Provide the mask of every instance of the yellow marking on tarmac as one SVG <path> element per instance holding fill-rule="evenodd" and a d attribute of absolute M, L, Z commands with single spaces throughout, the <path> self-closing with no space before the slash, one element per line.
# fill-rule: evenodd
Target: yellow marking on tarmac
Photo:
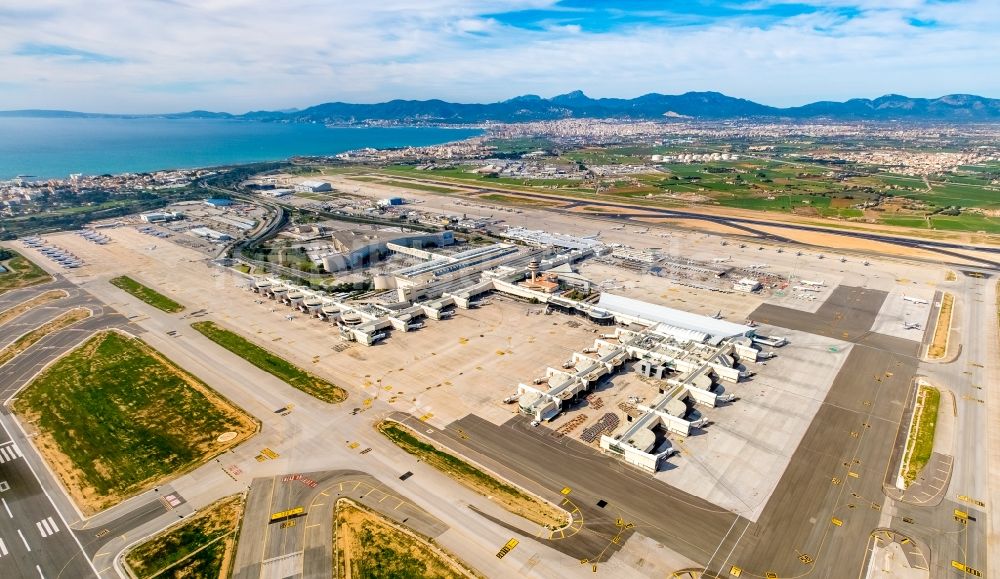
<path fill-rule="evenodd" d="M 742 574 L 742 568 L 739 567 L 735 565 L 733 565 L 730 569 L 729 574 L 734 577 L 740 577 Z"/>
<path fill-rule="evenodd" d="M 391 496 L 387 494 L 385 494 L 382 499 L 381 498 L 378 502 L 380 503 L 384 501 L 385 500 Z"/>
<path fill-rule="evenodd" d="M 958 518 L 965 520 L 969 520 L 969 516 L 967 512 L 959 510 L 960 509 L 955 509 L 954 511 L 954 515 L 957 519 Z"/>
<path fill-rule="evenodd" d="M 559 492 L 564 495 L 568 495 L 570 494 L 572 490 L 569 486 L 565 487 Z"/>
<path fill-rule="evenodd" d="M 327 492 L 324 491 L 320 493 L 323 496 L 328 496 L 326 497 L 331 496 Z"/>
<path fill-rule="evenodd" d="M 360 443 L 355 441 L 347 445 L 349 449 L 355 449 L 359 447 L 360 445 Z"/>
<path fill-rule="evenodd" d="M 843 521 L 841 519 L 837 518 L 832 518 L 831 520 L 832 524 L 839 527 L 843 525 Z"/>
<path fill-rule="evenodd" d="M 848 474 L 849 477 L 854 478 L 859 478 L 859 474 L 855 472 L 851 471 L 849 471 Z"/>

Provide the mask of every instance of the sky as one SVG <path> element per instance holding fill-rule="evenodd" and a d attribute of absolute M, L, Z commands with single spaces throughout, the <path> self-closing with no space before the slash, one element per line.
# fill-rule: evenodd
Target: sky
<path fill-rule="evenodd" d="M 198 109 L 233 112 L 301 108 L 329 101 L 363 102 L 434 98 L 462 102 L 494 102 L 525 94 L 551 96 L 579 89 L 593 97 L 632 97 L 651 92 L 670 94 L 712 90 L 778 107 L 887 94 L 929 97 L 961 92 L 1000 98 L 1000 0 L 380 0 L 86 0 L 2 0 L 0 10 L 0 109 L 55 109 L 124 113 L 163 113 Z"/>

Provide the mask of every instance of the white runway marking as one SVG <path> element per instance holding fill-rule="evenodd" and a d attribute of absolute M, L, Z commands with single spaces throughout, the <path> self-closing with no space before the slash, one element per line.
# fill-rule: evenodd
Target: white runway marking
<path fill-rule="evenodd" d="M 40 567 L 40 565 L 36 565 L 36 570 L 38 571 L 40 579 L 45 579 L 44 575 L 41 570 Z"/>
<path fill-rule="evenodd" d="M 0 499 L 0 501 L 2 501 L 3 506 L 7 513 L 10 518 L 14 518 L 13 517 L 12 513 L 5 499 Z"/>
<path fill-rule="evenodd" d="M 8 550 L 3 539 L 0 539 L 0 556 L 4 556 L 8 554 Z"/>
<path fill-rule="evenodd" d="M 28 551 L 30 552 L 31 550 L 30 546 L 27 541 L 22 532 L 19 528 L 17 531 L 23 543 Z"/>

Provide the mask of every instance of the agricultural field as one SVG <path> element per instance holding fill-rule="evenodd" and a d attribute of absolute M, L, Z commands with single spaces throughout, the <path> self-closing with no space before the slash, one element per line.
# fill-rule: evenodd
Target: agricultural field
<path fill-rule="evenodd" d="M 0 248 L 0 265 L 6 270 L 0 273 L 0 294 L 17 289 L 51 281 L 52 277 L 31 261 L 14 251 L 4 248 Z"/>
<path fill-rule="evenodd" d="M 216 455 L 243 442 L 259 429 L 256 420 L 139 340 L 110 330 L 96 335 L 44 371 L 16 397 L 11 407 L 34 436 L 36 446 L 84 513 L 93 514 L 176 475 L 191 470 Z"/>
<path fill-rule="evenodd" d="M 157 577 L 181 579 L 189 577 L 206 578 L 228 578 L 232 566 L 240 524 L 244 509 L 244 495 L 234 495 L 222 499 L 200 511 L 196 515 L 129 550 L 125 557 L 125 562 L 135 578 L 142 579 Z"/>
<path fill-rule="evenodd" d="M 398 423 L 387 421 L 383 421 L 376 425 L 377 429 L 394 443 L 408 453 L 417 457 L 437 469 L 442 471 L 472 490 L 495 501 L 512 513 L 549 528 L 559 528 L 567 523 L 569 517 L 566 512 L 484 472 L 474 466 L 423 441 L 410 429 Z"/>
<path fill-rule="evenodd" d="M 120 276 L 110 280 L 111 284 L 123 290 L 144 302 L 165 312 L 170 313 L 177 313 L 184 310 L 184 306 L 152 289 L 127 276 Z"/>
<path fill-rule="evenodd" d="M 210 321 L 192 323 L 192 327 L 213 341 L 264 371 L 271 374 L 295 388 L 327 403 L 338 403 L 344 401 L 348 395 L 343 389 L 302 369 L 235 333 L 221 327 Z"/>
<path fill-rule="evenodd" d="M 382 516 L 342 498 L 337 504 L 335 526 L 334 548 L 336 556 L 336 576 L 357 579 L 409 578 L 418 579 L 462 579 L 476 576 L 424 539 L 395 525 Z"/>

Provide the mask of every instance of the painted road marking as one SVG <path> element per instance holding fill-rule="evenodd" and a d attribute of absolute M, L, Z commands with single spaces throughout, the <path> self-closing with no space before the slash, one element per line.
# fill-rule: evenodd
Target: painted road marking
<path fill-rule="evenodd" d="M 742 574 L 742 570 L 739 566 L 733 565 L 730 569 L 729 574 L 734 577 L 740 577 Z"/>
<path fill-rule="evenodd" d="M 15 460 L 23 456 L 17 445 L 12 442 L 9 445 L 0 446 L 0 463 L 3 463 Z"/>
<path fill-rule="evenodd" d="M 0 538 L 0 556 L 5 556 L 8 554 L 8 550 L 2 538 Z"/>
<path fill-rule="evenodd" d="M 501 559 L 515 547 L 517 546 L 519 542 L 517 539 L 511 538 L 498 552 L 496 556 L 499 559 Z"/>
<path fill-rule="evenodd" d="M 565 487 L 559 492 L 564 495 L 569 495 L 571 492 L 573 490 L 569 487 Z"/>
<path fill-rule="evenodd" d="M 42 537 L 47 537 L 59 532 L 59 528 L 51 516 L 35 523 Z"/>
<path fill-rule="evenodd" d="M 45 579 L 44 575 L 41 570 L 40 567 L 40 565 L 36 565 L 36 570 L 38 571 L 40 579 Z"/>
<path fill-rule="evenodd" d="M 10 518 L 14 518 L 13 517 L 12 513 L 5 499 L 0 499 L 0 501 L 2 501 L 3 506 L 7 513 Z"/>
<path fill-rule="evenodd" d="M 841 519 L 837 518 L 832 518 L 831 521 L 833 525 L 838 526 L 838 527 L 843 525 L 843 521 Z"/>
<path fill-rule="evenodd" d="M 21 530 L 19 529 L 18 528 L 17 532 L 26 548 L 30 553 L 31 550 L 30 546 L 28 543 Z"/>

